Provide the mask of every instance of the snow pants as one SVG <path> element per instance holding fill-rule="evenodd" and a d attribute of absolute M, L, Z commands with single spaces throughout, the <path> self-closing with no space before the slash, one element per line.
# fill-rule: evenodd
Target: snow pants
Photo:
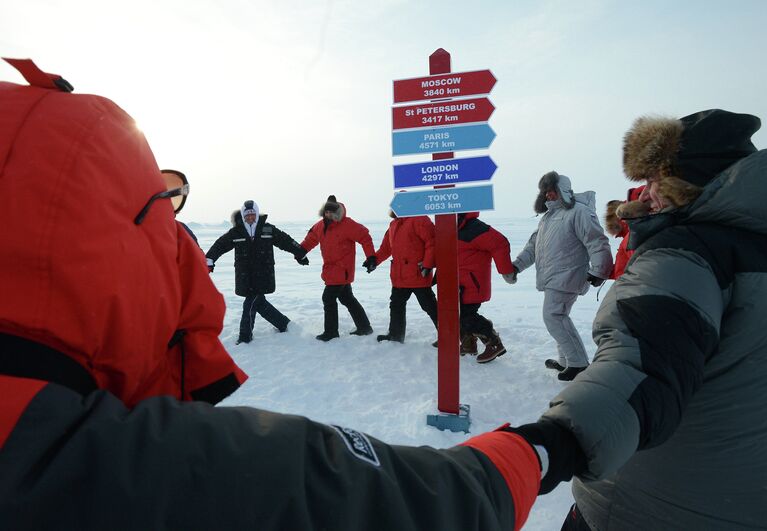
<path fill-rule="evenodd" d="M 260 314 L 264 319 L 281 331 L 285 330 L 290 320 L 272 305 L 268 302 L 263 294 L 258 294 L 245 297 L 243 304 L 243 311 L 240 323 L 239 341 L 250 341 L 252 337 L 256 314 Z"/>
<path fill-rule="evenodd" d="M 469 334 L 473 334 L 483 336 L 486 338 L 490 338 L 496 335 L 493 329 L 493 323 L 482 315 L 478 314 L 481 303 L 469 304 L 460 303 L 460 333 L 462 337 Z"/>
<path fill-rule="evenodd" d="M 351 284 L 345 284 L 343 285 L 330 285 L 325 287 L 322 297 L 324 312 L 324 332 L 331 334 L 338 334 L 338 302 L 345 306 L 349 312 L 358 331 L 370 328 L 370 322 L 363 308 L 359 302 L 354 296 L 352 291 Z"/>
<path fill-rule="evenodd" d="M 558 356 L 559 363 L 565 367 L 586 367 L 589 363 L 584 345 L 569 315 L 572 307 L 578 296 L 576 293 L 568 293 L 556 290 L 546 289 L 544 293 L 543 316 L 544 323 L 549 333 L 557 344 Z"/>
<path fill-rule="evenodd" d="M 414 293 L 420 306 L 427 314 L 433 322 L 435 327 L 437 327 L 437 303 L 435 295 L 431 287 L 411 288 L 404 288 L 392 287 L 390 299 L 390 316 L 389 335 L 396 340 L 404 340 L 406 327 L 406 308 L 407 302 L 412 294 Z"/>
<path fill-rule="evenodd" d="M 588 524 L 583 517 L 582 514 L 576 504 L 573 504 L 562 526 L 561 531 L 592 531 Z"/>

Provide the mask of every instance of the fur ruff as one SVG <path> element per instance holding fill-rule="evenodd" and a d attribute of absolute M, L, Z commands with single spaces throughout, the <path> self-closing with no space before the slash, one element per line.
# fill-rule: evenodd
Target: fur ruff
<path fill-rule="evenodd" d="M 640 182 L 650 178 L 665 177 L 673 175 L 673 164 L 680 147 L 680 142 L 683 130 L 683 125 L 681 121 L 673 118 L 644 116 L 637 119 L 624 137 L 623 154 L 623 160 L 624 172 L 630 180 Z"/>
<path fill-rule="evenodd" d="M 345 215 L 345 208 L 343 204 L 338 202 L 325 201 L 319 211 L 318 215 L 322 218 L 324 218 L 324 214 L 326 210 L 329 205 L 333 206 L 337 206 L 337 209 L 333 212 L 331 217 L 333 221 L 340 222 Z"/>
<path fill-rule="evenodd" d="M 633 219 L 647 216 L 651 214 L 650 204 L 638 200 L 634 201 L 625 202 L 619 205 L 616 210 L 616 215 L 621 219 Z"/>
<path fill-rule="evenodd" d="M 551 171 L 542 176 L 538 183 L 539 193 L 534 202 L 534 211 L 538 214 L 544 214 L 548 209 L 546 205 L 546 193 L 549 191 L 554 190 L 558 192 L 559 174 L 555 171 Z"/>
<path fill-rule="evenodd" d="M 619 206 L 625 202 L 618 200 L 611 200 L 606 204 L 605 226 L 605 230 L 614 237 L 620 235 L 623 230 L 620 220 L 616 212 Z"/>

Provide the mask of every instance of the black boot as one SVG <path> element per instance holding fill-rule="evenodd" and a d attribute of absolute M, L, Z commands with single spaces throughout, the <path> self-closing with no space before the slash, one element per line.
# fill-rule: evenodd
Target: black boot
<path fill-rule="evenodd" d="M 350 335 L 363 336 L 369 335 L 373 333 L 373 329 L 369 325 L 365 328 L 356 328 L 350 332 Z"/>
<path fill-rule="evenodd" d="M 339 334 L 336 332 L 328 332 L 326 331 L 321 334 L 316 336 L 316 339 L 321 341 L 326 342 L 339 337 Z"/>
<path fill-rule="evenodd" d="M 395 337 L 390 333 L 388 334 L 382 335 L 378 335 L 376 339 L 377 339 L 378 342 L 387 341 L 393 341 L 401 343 L 405 343 L 403 338 Z"/>
<path fill-rule="evenodd" d="M 567 367 L 557 375 L 558 380 L 563 381 L 572 381 L 577 375 L 585 370 L 588 367 L 586 366 L 582 367 Z"/>
<path fill-rule="evenodd" d="M 546 368 L 555 370 L 560 372 L 566 369 L 565 368 L 565 367 L 560 364 L 557 360 L 553 359 L 546 359 L 545 362 L 545 366 Z"/>

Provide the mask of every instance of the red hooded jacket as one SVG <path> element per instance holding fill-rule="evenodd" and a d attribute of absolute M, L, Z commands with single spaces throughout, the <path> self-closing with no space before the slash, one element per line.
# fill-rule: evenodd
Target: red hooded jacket
<path fill-rule="evenodd" d="M 625 221 L 618 219 L 621 228 L 619 232 L 613 236 L 617 238 L 622 238 L 621 242 L 616 253 L 615 264 L 610 279 L 615 280 L 623 274 L 628 263 L 634 251 L 626 249 L 629 242 L 629 228 Z M 628 202 L 637 200 L 646 186 L 643 185 L 638 187 L 629 189 L 627 196 Z"/>
<path fill-rule="evenodd" d="M 461 292 L 461 302 L 465 304 L 474 304 L 489 301 L 491 297 L 491 260 L 495 261 L 498 273 L 503 274 L 513 273 L 513 267 L 510 255 L 510 245 L 506 237 L 496 230 L 478 219 L 479 213 L 475 212 L 459 215 L 458 234 L 458 250 L 459 284 Z"/>
<path fill-rule="evenodd" d="M 433 269 L 435 265 L 434 248 L 435 229 L 434 225 L 428 216 L 416 216 L 418 217 L 396 218 L 392 220 L 388 229 L 376 254 L 378 265 L 391 256 L 392 260 L 390 271 L 392 286 L 398 288 L 418 288 L 431 286 L 433 274 L 423 277 L 419 267 L 419 263 L 426 269 Z"/>
<path fill-rule="evenodd" d="M 323 265 L 321 277 L 326 285 L 339 285 L 350 284 L 354 281 L 355 271 L 356 243 L 360 244 L 366 257 L 373 255 L 375 251 L 370 234 L 367 228 L 346 215 L 345 205 L 339 203 L 340 207 L 335 219 L 326 225 L 324 218 L 315 224 L 308 232 L 301 245 L 308 253 L 319 244 L 323 260 Z"/>
<path fill-rule="evenodd" d="M 237 367 L 219 340 L 225 308 L 223 298 L 209 279 L 204 259 L 193 239 L 175 220 L 170 200 L 156 200 L 140 226 L 133 221 L 152 195 L 167 189 L 150 149 L 132 118 L 105 97 L 71 94 L 59 89 L 60 77 L 43 73 L 30 61 L 14 62 L 32 87 L 0 82 L 0 249 L 0 335 L 30 341 L 54 350 L 56 360 L 93 380 L 98 388 L 110 391 L 129 407 L 148 397 L 167 394 L 184 400 L 201 399 L 217 402 L 236 389 L 248 377 Z M 20 351 L 15 359 L 7 353 L 4 362 L 14 364 L 20 373 L 33 378 L 13 385 L 32 389 L 42 381 L 58 381 L 55 371 L 42 373 L 51 365 Z M 13 426 L 13 408 L 0 408 L 0 432 Z"/>

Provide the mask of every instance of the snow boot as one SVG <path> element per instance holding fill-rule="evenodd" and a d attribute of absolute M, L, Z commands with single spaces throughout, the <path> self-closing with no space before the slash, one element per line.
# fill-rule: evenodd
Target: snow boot
<path fill-rule="evenodd" d="M 494 335 L 487 340 L 482 335 L 480 337 L 485 345 L 485 349 L 482 354 L 477 356 L 477 363 L 487 363 L 492 361 L 496 358 L 506 353 L 506 349 L 502 343 L 497 333 L 494 330 Z"/>
<path fill-rule="evenodd" d="M 572 381 L 577 375 L 585 370 L 587 366 L 581 367 L 567 367 L 557 375 L 558 380 L 563 381 Z"/>
<path fill-rule="evenodd" d="M 356 328 L 350 332 L 350 335 L 362 336 L 366 336 L 372 334 L 373 332 L 373 328 L 369 326 L 365 328 Z"/>
<path fill-rule="evenodd" d="M 477 337 L 472 334 L 466 334 L 461 337 L 460 351 L 460 355 L 463 356 L 467 354 L 474 356 L 478 354 L 477 343 Z"/>
<path fill-rule="evenodd" d="M 329 341 L 335 338 L 338 338 L 339 336 L 338 332 L 328 332 L 326 331 L 321 334 L 316 336 L 316 339 L 325 342 Z"/>
<path fill-rule="evenodd" d="M 376 339 L 377 339 L 378 342 L 387 341 L 396 341 L 394 342 L 404 343 L 404 339 L 402 338 L 396 337 L 389 333 L 389 334 L 382 335 L 378 335 Z"/>
<path fill-rule="evenodd" d="M 242 343 L 250 343 L 252 340 L 252 338 L 238 338 L 235 343 L 237 345 L 238 345 Z"/>
<path fill-rule="evenodd" d="M 546 368 L 555 370 L 560 372 L 566 369 L 565 368 L 565 367 L 560 364 L 557 360 L 553 359 L 546 359 L 545 362 L 545 366 Z"/>
<path fill-rule="evenodd" d="M 438 348 L 438 340 L 435 340 L 432 344 L 431 342 L 432 347 L 437 348 Z"/>

